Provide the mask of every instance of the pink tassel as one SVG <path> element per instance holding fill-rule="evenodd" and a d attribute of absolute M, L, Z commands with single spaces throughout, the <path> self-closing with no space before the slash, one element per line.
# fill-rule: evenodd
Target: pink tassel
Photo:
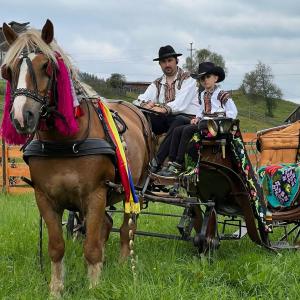
<path fill-rule="evenodd" d="M 56 118 L 55 123 L 57 129 L 61 134 L 66 135 L 73 135 L 78 132 L 79 128 L 74 115 L 73 100 L 72 90 L 71 85 L 69 72 L 63 60 L 57 52 L 57 57 L 58 65 L 59 69 L 57 75 L 57 88 L 58 94 L 57 109 L 59 113 L 65 117 L 66 122 L 68 126 L 58 117 Z"/>
<path fill-rule="evenodd" d="M 1 134 L 4 139 L 6 143 L 11 144 L 19 145 L 25 143 L 28 137 L 27 135 L 22 135 L 17 132 L 10 119 L 11 93 L 11 89 L 10 84 L 7 80 L 6 87 L 5 98 L 4 111 L 1 128 Z"/>

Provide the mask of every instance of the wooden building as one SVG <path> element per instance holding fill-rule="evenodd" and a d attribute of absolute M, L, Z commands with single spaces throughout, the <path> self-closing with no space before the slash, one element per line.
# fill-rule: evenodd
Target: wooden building
<path fill-rule="evenodd" d="M 143 82 L 126 81 L 123 85 L 123 89 L 124 89 L 129 92 L 142 93 L 144 93 L 147 88 L 151 83 L 152 82 Z"/>

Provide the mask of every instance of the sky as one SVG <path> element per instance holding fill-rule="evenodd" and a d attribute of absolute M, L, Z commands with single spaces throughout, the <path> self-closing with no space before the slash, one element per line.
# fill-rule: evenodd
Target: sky
<path fill-rule="evenodd" d="M 240 86 L 245 74 L 255 69 L 255 65 L 260 61 L 270 66 L 274 75 L 274 83 L 282 89 L 284 99 L 300 103 L 300 0 L 253 0 L 249 1 L 225 0 L 159 0 L 131 0 L 65 0 L 57 1 L 15 0 L 6 2 L 1 7 L 0 24 L 14 20 L 21 23 L 29 21 L 31 26 L 38 29 L 42 28 L 47 18 L 53 21 L 56 41 L 73 59 L 76 66 L 82 71 L 94 74 L 101 78 L 107 78 L 113 73 L 125 74 L 127 81 L 152 81 L 161 75 L 161 70 L 157 62 L 152 61 L 157 57 L 159 47 L 171 44 L 176 52 L 184 54 L 180 57 L 179 66 L 183 65 L 186 57 L 190 55 L 190 42 L 195 49 L 207 48 L 222 55 L 225 60 L 228 73 L 221 87 L 225 89 L 235 89 Z"/>

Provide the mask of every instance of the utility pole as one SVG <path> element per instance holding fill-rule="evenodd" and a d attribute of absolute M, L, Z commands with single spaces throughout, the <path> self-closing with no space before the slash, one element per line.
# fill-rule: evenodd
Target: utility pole
<path fill-rule="evenodd" d="M 193 65 L 193 50 L 195 50 L 192 45 L 193 45 L 193 42 L 190 43 L 190 48 L 188 49 L 190 52 L 190 70 L 188 71 L 192 71 Z"/>

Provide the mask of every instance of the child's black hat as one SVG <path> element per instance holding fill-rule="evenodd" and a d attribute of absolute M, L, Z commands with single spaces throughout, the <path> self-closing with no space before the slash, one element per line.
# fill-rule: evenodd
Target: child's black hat
<path fill-rule="evenodd" d="M 193 73 L 192 72 L 191 77 L 195 79 L 200 79 L 200 77 L 206 74 L 213 74 L 217 76 L 218 76 L 218 78 L 217 82 L 220 82 L 224 80 L 225 78 L 225 72 L 223 68 L 218 66 L 215 66 L 215 64 L 211 62 L 203 62 L 199 64 L 197 73 Z"/>

